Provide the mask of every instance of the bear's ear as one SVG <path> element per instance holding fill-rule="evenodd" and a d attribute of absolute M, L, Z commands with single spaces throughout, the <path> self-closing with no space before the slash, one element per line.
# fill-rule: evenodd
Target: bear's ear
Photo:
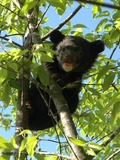
<path fill-rule="evenodd" d="M 63 35 L 60 31 L 56 30 L 57 31 L 53 31 L 50 36 L 50 39 L 52 43 L 57 44 L 62 41 L 65 37 L 65 35 Z"/>
<path fill-rule="evenodd" d="M 104 51 L 105 48 L 104 43 L 104 42 L 100 40 L 95 40 L 97 41 L 91 42 L 92 51 L 93 49 L 94 53 L 99 53 L 103 51 Z"/>

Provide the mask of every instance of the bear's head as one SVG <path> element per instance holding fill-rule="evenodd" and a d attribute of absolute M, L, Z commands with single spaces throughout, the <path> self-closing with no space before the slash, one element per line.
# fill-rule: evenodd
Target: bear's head
<path fill-rule="evenodd" d="M 63 35 L 60 31 L 53 31 L 50 36 L 50 39 L 53 44 L 53 48 L 56 52 L 57 54 L 55 55 L 58 62 L 61 68 L 66 72 L 70 72 L 77 71 L 84 72 L 92 66 L 95 60 L 98 56 L 98 54 L 104 50 L 104 45 L 103 41 L 99 40 L 92 42 L 90 42 L 80 37 L 76 36 L 67 36 Z"/>

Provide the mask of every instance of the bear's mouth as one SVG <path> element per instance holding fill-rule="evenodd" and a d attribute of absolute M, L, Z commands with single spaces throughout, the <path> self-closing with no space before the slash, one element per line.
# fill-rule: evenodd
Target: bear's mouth
<path fill-rule="evenodd" d="M 67 72 L 68 72 L 72 71 L 74 67 L 73 63 L 69 62 L 64 62 L 62 65 L 63 70 Z"/>

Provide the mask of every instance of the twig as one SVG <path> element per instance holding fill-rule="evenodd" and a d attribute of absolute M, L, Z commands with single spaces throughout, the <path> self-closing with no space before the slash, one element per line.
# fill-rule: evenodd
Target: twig
<path fill-rule="evenodd" d="M 115 9 L 116 9 L 120 10 L 120 6 L 116 6 L 111 4 L 106 3 L 102 3 L 91 0 L 73 0 L 76 1 L 81 2 L 85 2 L 89 4 L 93 4 L 96 5 L 110 8 Z"/>
<path fill-rule="evenodd" d="M 120 43 L 120 39 L 117 43 L 110 56 L 109 59 L 112 59 L 113 56 L 118 47 Z M 109 60 L 106 65 L 107 65 L 111 62 Z"/>
<path fill-rule="evenodd" d="M 24 36 L 24 34 L 14 34 L 8 35 L 10 34 L 5 34 L 4 37 L 8 37 L 17 36 Z"/>
<path fill-rule="evenodd" d="M 117 135 L 120 133 L 120 128 L 117 129 L 117 130 L 112 133 L 108 140 L 107 140 L 101 145 L 103 146 L 107 146 L 116 136 Z"/>
<path fill-rule="evenodd" d="M 48 5 L 47 9 L 46 9 L 41 18 L 39 22 L 38 23 L 36 28 L 40 26 L 39 25 L 42 21 L 45 15 L 50 7 L 50 5 Z"/>
<path fill-rule="evenodd" d="M 82 7 L 82 5 L 80 5 L 72 12 L 74 13 L 72 13 L 60 24 L 55 28 L 53 29 L 56 30 L 57 30 L 61 28 L 73 17 L 74 17 L 74 16 Z M 48 38 L 49 36 L 53 31 L 53 30 L 41 38 L 42 40 L 42 41 Z"/>
<path fill-rule="evenodd" d="M 99 143 L 100 142 L 107 137 L 113 133 L 114 132 L 112 132 L 108 133 L 107 135 L 105 135 L 99 139 L 96 143 Z M 106 127 L 107 126 L 105 126 L 102 132 L 104 132 Z M 98 135 L 97 137 L 99 137 Z M 101 135 L 101 134 L 100 133 L 100 135 Z M 96 137 L 96 139 L 97 139 L 97 138 Z"/>
<path fill-rule="evenodd" d="M 117 151 L 112 154 L 112 155 L 107 158 L 107 160 L 110 160 L 114 158 L 120 151 L 120 149 L 117 150 Z"/>
<path fill-rule="evenodd" d="M 59 142 L 55 140 L 47 139 L 39 138 L 39 141 L 43 141 L 48 142 L 55 143 L 59 144 Z"/>
<path fill-rule="evenodd" d="M 37 153 L 41 155 L 41 154 L 44 155 L 54 155 L 58 157 L 64 158 L 68 160 L 72 160 L 72 158 L 70 157 L 59 154 L 57 154 L 53 152 L 44 152 L 40 151 L 42 152 L 35 152 Z M 11 156 L 14 155 L 12 156 L 16 155 L 16 152 L 2 152 L 3 155 L 9 155 Z"/>
<path fill-rule="evenodd" d="M 114 89 L 118 92 L 119 91 L 117 87 L 116 87 L 114 83 L 111 84 Z"/>
<path fill-rule="evenodd" d="M 20 48 L 21 48 L 21 45 L 13 41 L 12 42 L 12 43 Z M 1 36 L 0 37 L 0 38 L 4 40 L 9 41 L 9 39 L 5 37 Z"/>

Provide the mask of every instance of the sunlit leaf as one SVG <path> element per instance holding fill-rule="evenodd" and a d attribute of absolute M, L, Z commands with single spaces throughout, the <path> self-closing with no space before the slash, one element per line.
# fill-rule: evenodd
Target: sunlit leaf
<path fill-rule="evenodd" d="M 70 137 L 67 138 L 74 144 L 80 146 L 84 146 L 86 142 L 85 141 L 85 140 L 81 138 L 82 139 L 77 139 Z"/>
<path fill-rule="evenodd" d="M 49 79 L 48 72 L 46 72 L 44 68 L 42 67 L 44 66 L 39 66 L 38 71 L 38 73 L 41 83 L 45 85 L 46 87 L 49 83 Z"/>
<path fill-rule="evenodd" d="M 101 150 L 103 147 L 98 144 L 94 142 L 89 142 L 88 145 L 90 148 L 97 150 Z"/>
<path fill-rule="evenodd" d="M 88 27 L 83 24 L 77 24 L 72 26 L 74 27 L 72 28 L 86 28 Z"/>
<path fill-rule="evenodd" d="M 104 17 L 105 16 L 109 16 L 110 15 L 109 11 L 106 10 L 104 11 L 100 13 L 98 13 L 100 14 L 95 17 L 97 18 Z"/>
<path fill-rule="evenodd" d="M 30 137 L 27 137 L 23 139 L 21 145 L 19 149 L 19 153 L 20 153 L 26 148 L 27 153 L 32 157 L 34 153 L 34 149 L 37 143 L 37 138 L 34 136 Z"/>
<path fill-rule="evenodd" d="M 26 0 L 25 3 L 20 12 L 20 15 L 23 16 L 25 14 L 37 4 L 37 0 L 32 1 L 30 0 L 31 1 Z"/>
<path fill-rule="evenodd" d="M 103 87 L 103 89 L 104 91 L 108 89 L 112 83 L 115 77 L 115 73 L 114 72 L 107 75 L 106 76 L 104 80 Z"/>
<path fill-rule="evenodd" d="M 103 25 L 109 20 L 106 18 L 102 20 L 101 20 L 99 24 L 97 25 L 96 30 L 97 32 L 101 32 L 102 30 Z"/>
<path fill-rule="evenodd" d="M 87 149 L 87 154 L 92 156 L 96 156 L 95 152 L 93 151 L 95 150 L 90 149 L 88 151 Z"/>
<path fill-rule="evenodd" d="M 34 153 L 34 149 L 36 146 L 37 142 L 37 138 L 34 136 L 32 137 L 27 137 L 27 144 L 26 149 L 28 154 L 32 157 L 33 157 Z"/>
<path fill-rule="evenodd" d="M 115 41 L 119 39 L 119 34 L 118 30 L 114 29 L 116 30 L 113 30 L 110 37 L 112 41 Z"/>
<path fill-rule="evenodd" d="M 114 123 L 116 123 L 117 119 L 119 118 L 120 120 L 120 101 L 118 101 L 114 104 L 112 112 L 112 116 L 111 119 L 112 117 L 111 121 Z"/>
<path fill-rule="evenodd" d="M 40 153 L 35 153 L 34 156 L 37 160 L 42 159 L 40 160 L 45 159 L 45 155 L 39 154 Z"/>
<path fill-rule="evenodd" d="M 10 151 L 14 149 L 13 145 L 7 141 L 5 141 L 7 140 L 2 137 L 0 137 L 0 143 L 1 141 L 0 146 L 0 150 L 3 149 L 5 151 Z"/>
<path fill-rule="evenodd" d="M 21 131 L 19 135 L 27 134 L 31 134 L 33 133 L 29 130 L 24 130 L 22 131 Z"/>
<path fill-rule="evenodd" d="M 100 97 L 100 93 L 96 90 L 93 88 L 89 88 L 89 91 L 93 93 L 92 94 L 96 95 L 96 96 Z"/>
<path fill-rule="evenodd" d="M 111 65 L 106 65 L 108 66 L 103 66 L 101 70 L 99 72 L 97 77 L 97 81 L 99 81 L 99 79 L 105 75 L 109 70 L 111 67 Z"/>
<path fill-rule="evenodd" d="M 97 12 L 98 14 L 98 6 L 96 5 L 95 4 L 92 8 L 92 13 L 93 19 L 95 16 Z"/>
<path fill-rule="evenodd" d="M 4 87 L 3 90 L 3 97 L 2 98 L 5 104 L 8 105 L 9 105 L 11 93 L 11 88 L 9 84 L 10 83 L 6 83 L 2 86 Z"/>

